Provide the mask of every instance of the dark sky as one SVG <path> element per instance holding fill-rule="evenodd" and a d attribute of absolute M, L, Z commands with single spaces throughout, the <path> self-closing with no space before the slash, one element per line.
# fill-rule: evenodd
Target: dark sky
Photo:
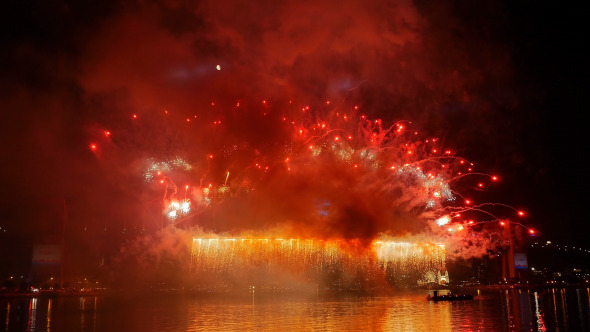
<path fill-rule="evenodd" d="M 539 237 L 563 243 L 583 244 L 588 232 L 586 145 L 583 90 L 587 85 L 585 55 L 582 51 L 583 27 L 582 10 L 557 2 L 511 1 L 449 1 L 442 5 L 428 2 L 305 1 L 270 2 L 266 1 L 128 1 L 6 1 L 0 13 L 0 114 L 3 185 L 0 189 L 0 256 L 27 257 L 32 243 L 53 242 L 59 237 L 65 199 L 73 234 L 87 227 L 97 234 L 102 228 L 137 231 L 154 223 L 149 213 L 139 214 L 137 207 L 151 204 L 152 197 L 142 189 L 141 181 L 123 181 L 138 173 L 137 161 L 149 153 L 173 155 L 170 145 L 187 149 L 185 129 L 162 128 L 154 114 L 167 109 L 181 120 L 198 113 L 208 119 L 232 119 L 232 112 L 213 113 L 209 106 L 213 100 L 226 110 L 239 101 L 250 102 L 264 100 L 315 105 L 328 99 L 360 103 L 370 116 L 388 121 L 409 120 L 429 135 L 442 138 L 462 156 L 476 163 L 482 172 L 500 174 L 502 183 L 487 192 L 486 201 L 505 203 L 528 212 L 524 223 L 539 230 Z M 88 142 L 100 142 L 103 128 L 112 129 L 116 148 L 103 155 L 89 151 Z M 271 129 L 258 122 L 249 133 L 251 142 L 275 136 Z M 154 126 L 137 128 L 129 118 L 137 113 Z M 109 250 L 104 247 L 83 249 L 89 252 Z M 198 143 L 215 139 L 213 134 Z M 72 239 L 84 244 L 86 238 Z"/>

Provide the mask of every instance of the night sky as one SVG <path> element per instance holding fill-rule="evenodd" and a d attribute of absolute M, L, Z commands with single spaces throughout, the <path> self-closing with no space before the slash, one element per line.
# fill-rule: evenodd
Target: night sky
<path fill-rule="evenodd" d="M 537 230 L 539 239 L 574 245 L 587 244 L 589 214 L 586 205 L 588 184 L 584 89 L 587 85 L 582 10 L 557 2 L 509 1 L 449 1 L 444 4 L 427 2 L 305 1 L 221 1 L 42 1 L 5 1 L 0 16 L 0 117 L 3 184 L 0 191 L 0 274 L 10 273 L 29 263 L 33 243 L 59 243 L 65 202 L 68 213 L 68 242 L 93 257 L 115 252 L 130 234 L 138 234 L 157 223 L 152 207 L 155 195 L 142 182 L 140 161 L 150 154 L 174 158 L 175 150 L 206 154 L 207 150 L 192 146 L 198 135 L 181 125 L 163 126 L 158 114 L 167 109 L 178 124 L 197 113 L 203 121 L 222 119 L 235 129 L 229 132 L 236 137 L 246 136 L 251 144 L 269 142 L 281 135 L 269 122 L 240 119 L 231 110 L 238 101 L 248 106 L 267 99 L 276 109 L 290 104 L 317 106 L 331 100 L 360 105 L 369 117 L 391 123 L 404 119 L 429 136 L 441 138 L 460 155 L 475 163 L 479 172 L 501 175 L 501 182 L 486 190 L 483 200 L 503 203 L 528 212 L 522 223 Z M 102 131 L 111 129 L 113 146 L 107 150 Z M 201 147 L 216 139 L 214 131 L 197 140 Z M 88 148 L 91 142 L 103 143 L 97 152 Z M 133 113 L 144 121 L 141 127 L 132 122 Z"/>

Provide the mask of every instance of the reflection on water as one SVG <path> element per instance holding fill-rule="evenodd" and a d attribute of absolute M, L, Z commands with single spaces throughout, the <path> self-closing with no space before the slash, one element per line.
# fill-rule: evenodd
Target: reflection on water
<path fill-rule="evenodd" d="M 47 314 L 46 318 L 47 322 L 46 327 L 46 331 L 51 331 L 51 308 L 53 300 L 52 299 L 48 299 L 47 310 Z"/>
<path fill-rule="evenodd" d="M 0 331 L 159 331 L 298 330 L 330 331 L 335 330 L 406 331 L 578 331 L 590 331 L 590 288 L 580 289 L 557 289 L 477 291 L 475 299 L 471 301 L 433 302 L 426 300 L 426 292 L 417 290 L 389 296 L 301 297 L 252 293 L 244 296 L 205 297 L 194 295 L 172 295 L 152 297 L 64 297 L 48 298 L 0 297 Z"/>

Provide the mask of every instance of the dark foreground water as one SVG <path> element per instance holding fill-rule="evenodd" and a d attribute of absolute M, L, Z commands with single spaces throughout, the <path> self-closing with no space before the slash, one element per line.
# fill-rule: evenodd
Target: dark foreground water
<path fill-rule="evenodd" d="M 0 298 L 0 331 L 222 331 L 242 330 L 251 331 L 500 331 L 590 331 L 589 288 L 577 289 L 505 290 L 481 291 L 473 301 L 435 302 L 427 301 L 425 291 L 411 291 L 385 296 L 345 296 L 331 297 L 319 296 L 299 297 L 271 294 L 215 297 L 194 295 L 168 295 L 132 297 L 111 296 L 79 297 Z"/>

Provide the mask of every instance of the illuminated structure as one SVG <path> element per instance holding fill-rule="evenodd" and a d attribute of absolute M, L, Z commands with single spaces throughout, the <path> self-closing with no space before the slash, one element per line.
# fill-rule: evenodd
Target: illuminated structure
<path fill-rule="evenodd" d="M 445 264 L 445 249 L 444 245 L 406 243 L 386 241 L 373 241 L 367 249 L 358 242 L 290 239 L 214 238 L 207 239 L 193 238 L 191 267 L 200 283 L 207 285 L 225 286 L 246 285 L 257 285 L 268 288 L 281 288 L 296 284 L 305 284 L 316 285 L 327 288 L 357 288 L 378 287 L 385 282 L 397 286 L 413 286 L 433 283 L 442 284 L 449 282 Z"/>

